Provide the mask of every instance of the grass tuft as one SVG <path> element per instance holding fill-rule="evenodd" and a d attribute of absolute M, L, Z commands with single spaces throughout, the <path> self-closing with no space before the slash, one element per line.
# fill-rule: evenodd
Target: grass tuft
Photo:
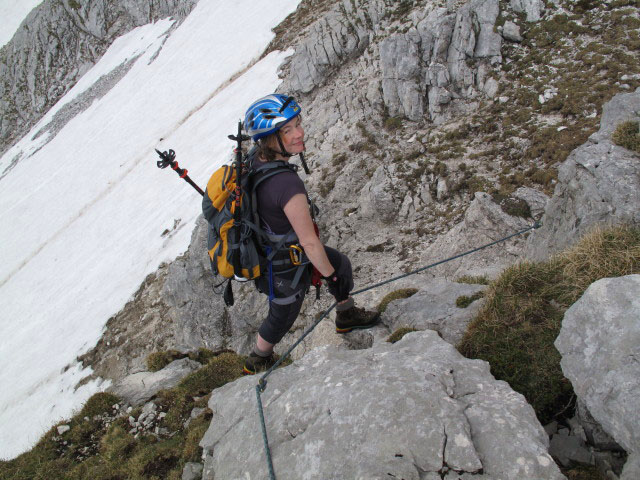
<path fill-rule="evenodd" d="M 385 340 L 390 343 L 395 343 L 401 339 L 408 333 L 416 331 L 418 331 L 417 329 L 410 327 L 401 327 L 397 329 Z"/>
<path fill-rule="evenodd" d="M 115 395 L 105 392 L 99 392 L 89 398 L 81 410 L 79 414 L 80 417 L 93 417 L 97 415 L 101 415 L 107 413 L 111 413 L 112 409 L 115 404 L 119 403 L 120 399 Z"/>
<path fill-rule="evenodd" d="M 485 293 L 487 300 L 476 318 L 470 325 L 458 348 L 468 358 L 479 358 L 489 362 L 493 375 L 498 379 L 507 381 L 514 389 L 525 396 L 536 412 L 540 421 L 544 424 L 551 420 L 563 410 L 573 393 L 570 382 L 563 377 L 560 365 L 560 356 L 553 344 L 559 333 L 564 313 L 584 292 L 589 285 L 599 279 L 640 273 L 640 228 L 619 226 L 607 229 L 595 228 L 572 248 L 555 256 L 546 262 L 534 263 L 524 262 L 506 269 Z"/>
<path fill-rule="evenodd" d="M 472 284 L 489 285 L 489 279 L 485 276 L 480 276 L 464 275 L 454 280 L 458 283 Z"/>
<path fill-rule="evenodd" d="M 402 122 L 401 118 L 397 117 L 387 117 L 384 121 L 384 127 L 387 131 L 392 132 L 402 128 Z"/>
<path fill-rule="evenodd" d="M 170 390 L 165 390 L 158 393 L 159 403 L 167 413 L 164 423 L 172 430 L 179 430 L 186 420 L 193 407 L 202 405 L 197 405 L 193 397 L 204 397 L 214 389 L 238 378 L 242 375 L 243 357 L 239 356 L 234 353 L 223 353 L 211 360 L 208 364 L 184 378 L 177 387 Z"/>
<path fill-rule="evenodd" d="M 476 300 L 483 297 L 484 296 L 484 292 L 480 291 L 470 296 L 463 295 L 457 298 L 456 301 L 456 306 L 459 308 L 467 308 L 472 303 Z"/>
<path fill-rule="evenodd" d="M 383 297 L 383 298 L 377 307 L 377 311 L 380 313 L 384 312 L 388 306 L 389 303 L 395 300 L 408 298 L 417 293 L 418 289 L 414 288 L 406 288 L 393 291 Z"/>
<path fill-rule="evenodd" d="M 640 154 L 640 122 L 628 121 L 619 124 L 613 134 L 612 139 L 614 143 L 627 149 Z"/>
<path fill-rule="evenodd" d="M 180 352 L 176 350 L 169 350 L 165 351 L 154 352 L 147 356 L 146 360 L 146 364 L 149 371 L 154 372 L 161 370 L 172 362 L 178 359 L 184 358 L 185 355 Z"/>
<path fill-rule="evenodd" d="M 148 432 L 130 433 L 131 427 L 126 416 L 117 418 L 109 425 L 105 414 L 113 415 L 112 406 L 120 400 L 111 394 L 99 393 L 90 398 L 80 412 L 66 423 L 72 428 L 63 435 L 58 435 L 56 427 L 51 428 L 31 450 L 10 461 L 0 461 L 0 478 L 8 480 L 49 480 L 55 478 L 71 480 L 106 480 L 157 479 L 180 480 L 185 463 L 191 461 L 200 461 L 202 452 L 199 443 L 211 421 L 211 411 L 207 410 L 184 427 L 185 422 L 194 407 L 206 407 L 210 391 L 241 376 L 243 357 L 229 352 L 211 352 L 203 349 L 190 355 L 210 362 L 187 377 L 175 388 L 161 392 L 155 402 L 167 414 L 161 426 L 170 429 L 169 435 L 161 436 Z M 140 408 L 130 413 L 134 418 L 139 416 Z"/>

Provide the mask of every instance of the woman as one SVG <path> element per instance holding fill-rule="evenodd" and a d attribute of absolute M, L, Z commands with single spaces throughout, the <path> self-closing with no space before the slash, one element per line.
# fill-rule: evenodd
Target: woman
<path fill-rule="evenodd" d="M 358 308 L 349 293 L 353 288 L 352 268 L 348 258 L 336 250 L 323 245 L 316 233 L 310 210 L 310 204 L 304 184 L 292 168 L 267 178 L 256 187 L 256 195 L 261 226 L 266 232 L 279 238 L 287 234 L 301 247 L 310 264 L 300 273 L 297 268 L 288 268 L 279 272 L 275 267 L 270 278 L 268 273 L 259 277 L 256 286 L 262 292 L 270 295 L 269 312 L 258 331 L 256 345 L 246 361 L 244 368 L 246 375 L 271 367 L 275 361 L 273 349 L 292 326 L 300 311 L 305 294 L 309 288 L 311 280 L 311 263 L 327 282 L 330 293 L 337 299 L 336 329 L 337 333 L 346 333 L 355 328 L 369 328 L 377 323 L 379 314 Z M 258 169 L 270 162 L 287 162 L 291 156 L 301 154 L 305 150 L 304 135 L 299 106 L 292 97 L 276 94 L 272 94 L 262 98 L 253 103 L 246 112 L 244 126 L 246 131 L 257 144 L 250 160 L 254 169 Z"/>

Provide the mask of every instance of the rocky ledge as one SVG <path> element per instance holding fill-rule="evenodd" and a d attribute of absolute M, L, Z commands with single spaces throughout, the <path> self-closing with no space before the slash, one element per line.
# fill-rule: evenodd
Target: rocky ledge
<path fill-rule="evenodd" d="M 396 344 L 379 344 L 365 351 L 349 351 L 331 347 L 318 348 L 294 364 L 274 372 L 262 397 L 274 468 L 279 478 L 366 478 L 440 479 L 479 478 L 557 479 L 564 478 L 547 452 L 548 438 L 525 399 L 505 383 L 494 379 L 486 362 L 466 359 L 433 331 L 410 333 Z M 247 377 L 214 391 L 208 405 L 214 414 L 209 429 L 201 442 L 205 464 L 202 478 L 265 478 L 267 469 L 255 394 L 256 377 Z M 229 461 L 241 457 L 242 461 Z"/>

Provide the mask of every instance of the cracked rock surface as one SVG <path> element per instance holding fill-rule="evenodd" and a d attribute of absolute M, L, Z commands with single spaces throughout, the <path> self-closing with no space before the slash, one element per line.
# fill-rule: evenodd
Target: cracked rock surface
<path fill-rule="evenodd" d="M 625 223 L 640 226 L 640 164 L 638 154 L 612 143 L 611 135 L 619 123 L 631 120 L 640 121 L 640 88 L 633 93 L 616 95 L 612 100 L 604 105 L 600 130 L 591 136 L 588 142 L 574 150 L 558 170 L 558 184 L 542 218 L 542 227 L 531 235 L 527 241 L 526 256 L 536 261 L 545 260 L 548 256 L 570 246 L 595 225 Z"/>
<path fill-rule="evenodd" d="M 557 479 L 564 478 L 547 452 L 548 440 L 531 407 L 504 382 L 493 379 L 486 362 L 466 359 L 433 331 L 410 333 L 395 344 L 377 344 L 369 350 L 356 352 L 329 347 L 316 349 L 292 365 L 275 371 L 268 379 L 268 386 L 262 397 L 269 441 L 275 472 L 279 478 L 355 478 L 454 479 L 471 477 L 481 479 Z M 268 474 L 255 395 L 256 377 L 246 377 L 213 392 L 209 405 L 213 412 L 211 426 L 201 442 L 205 462 L 203 479 L 224 478 L 265 478 Z"/>
<path fill-rule="evenodd" d="M 554 344 L 562 356 L 561 364 L 563 373 L 571 382 L 576 393 L 596 421 L 630 454 L 640 454 L 640 420 L 638 416 L 638 395 L 640 391 L 640 324 L 640 298 L 640 275 L 630 275 L 622 277 L 601 279 L 591 285 L 580 299 L 566 311 L 559 336 Z"/>
<path fill-rule="evenodd" d="M 426 282 L 415 295 L 405 299 L 399 299 L 391 302 L 381 317 L 381 321 L 393 332 L 399 328 L 410 327 L 418 330 L 429 329 L 437 331 L 444 340 L 456 346 L 462 339 L 469 323 L 477 314 L 484 301 L 474 301 L 466 307 L 460 307 L 456 305 L 457 299 L 463 296 L 470 297 L 485 290 L 487 286 L 481 285 L 461 284 L 437 278 Z"/>

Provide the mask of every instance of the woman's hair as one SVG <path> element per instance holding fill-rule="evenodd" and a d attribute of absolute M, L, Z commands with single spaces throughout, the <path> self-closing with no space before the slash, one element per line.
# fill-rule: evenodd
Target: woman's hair
<path fill-rule="evenodd" d="M 274 161 L 276 158 L 276 154 L 280 153 L 268 145 L 275 141 L 275 133 L 262 138 L 257 141 L 258 151 L 258 155 L 262 158 L 267 161 Z"/>

